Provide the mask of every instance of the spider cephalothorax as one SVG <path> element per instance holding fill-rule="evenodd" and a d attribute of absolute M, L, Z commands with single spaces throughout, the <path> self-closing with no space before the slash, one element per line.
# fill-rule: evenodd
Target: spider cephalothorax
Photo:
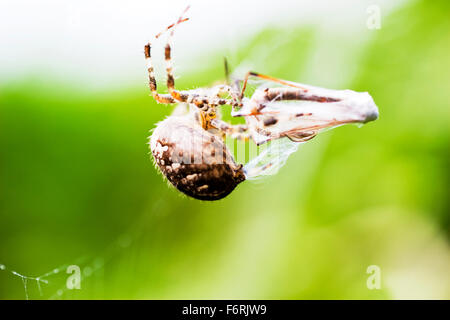
<path fill-rule="evenodd" d="M 305 142 L 315 137 L 322 129 L 335 127 L 350 123 L 364 123 L 378 119 L 378 110 L 372 98 L 367 92 L 361 93 L 349 90 L 331 90 L 279 79 L 249 71 L 243 78 L 235 80 L 232 84 L 218 85 L 210 88 L 181 91 L 175 89 L 171 53 L 171 40 L 176 26 L 189 19 L 182 17 L 186 10 L 178 20 L 156 36 L 157 39 L 163 32 L 172 29 L 165 47 L 165 56 L 168 94 L 158 94 L 154 70 L 151 60 L 151 43 L 145 45 L 145 55 L 149 76 L 149 85 L 152 95 L 157 102 L 165 104 L 182 103 L 195 109 L 194 115 L 171 116 L 158 124 L 151 138 L 151 151 L 160 170 L 177 189 L 194 198 L 205 200 L 215 200 L 225 197 L 242 181 L 264 173 L 283 163 L 291 152 L 296 149 L 283 144 L 284 148 L 273 148 L 265 152 L 264 159 L 260 158 L 251 161 L 248 170 L 241 165 L 237 165 L 221 137 L 229 136 L 234 139 L 253 140 L 257 145 L 288 138 L 294 143 Z M 242 125 L 232 125 L 219 119 L 217 109 L 223 105 L 233 106 L 232 116 L 243 117 L 246 123 Z M 255 78 L 264 81 L 264 85 L 256 89 L 250 99 L 244 96 L 249 78 Z M 274 152 L 280 153 L 280 157 L 274 156 Z"/>

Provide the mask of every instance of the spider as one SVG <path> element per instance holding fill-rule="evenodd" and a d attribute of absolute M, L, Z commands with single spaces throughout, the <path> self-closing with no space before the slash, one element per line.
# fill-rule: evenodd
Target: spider
<path fill-rule="evenodd" d="M 194 198 L 205 200 L 215 200 L 225 197 L 241 182 L 248 178 L 242 165 L 237 165 L 223 141 L 225 136 L 246 141 L 253 140 L 257 145 L 286 137 L 295 142 L 305 142 L 315 137 L 321 129 L 330 128 L 350 123 L 364 123 L 378 119 L 378 110 L 371 96 L 366 92 L 361 93 L 350 90 L 331 90 L 284 80 L 250 71 L 241 79 L 236 79 L 232 82 L 207 88 L 184 91 L 176 90 L 172 64 L 172 40 L 176 26 L 190 19 L 184 17 L 187 7 L 177 21 L 156 35 L 156 39 L 166 32 L 170 30 L 164 53 L 165 57 L 168 94 L 158 93 L 153 64 L 151 58 L 151 43 L 146 44 L 144 48 L 149 78 L 149 85 L 152 96 L 158 103 L 188 105 L 195 109 L 192 117 L 172 115 L 157 126 L 150 140 L 150 147 L 156 163 L 162 172 L 177 189 Z M 233 125 L 221 120 L 217 108 L 229 104 L 232 108 L 232 116 L 245 118 L 245 125 Z M 253 78 L 264 81 L 264 85 L 257 88 L 250 98 L 245 97 L 248 82 Z M 269 162 L 264 165 L 269 167 L 274 164 Z M 226 73 L 228 79 L 227 64 Z"/>

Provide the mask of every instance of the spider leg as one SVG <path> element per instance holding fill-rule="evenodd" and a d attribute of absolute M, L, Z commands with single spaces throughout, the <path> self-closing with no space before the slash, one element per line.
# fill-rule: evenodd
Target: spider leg
<path fill-rule="evenodd" d="M 172 60 L 171 55 L 171 47 L 170 43 L 167 43 L 165 50 L 166 71 L 167 75 L 167 85 L 170 95 L 177 101 L 183 102 L 192 103 L 201 109 L 205 108 L 206 106 L 229 105 L 237 105 L 237 97 L 231 87 L 225 85 L 220 87 L 216 94 L 218 94 L 226 92 L 230 93 L 235 98 L 231 99 L 220 98 L 216 96 L 211 98 L 207 96 L 191 92 L 183 91 L 179 91 L 175 89 L 175 82 L 173 74 Z"/>
<path fill-rule="evenodd" d="M 210 121 L 212 126 L 221 132 L 230 137 L 237 140 L 246 141 L 252 140 L 258 146 L 269 141 L 283 137 L 287 137 L 291 140 L 295 142 L 304 142 L 310 140 L 316 136 L 317 132 L 297 133 L 293 132 L 288 134 L 278 134 L 269 130 L 257 127 L 253 127 L 249 122 L 247 125 L 233 125 L 218 119 L 214 119 Z"/>
<path fill-rule="evenodd" d="M 175 23 L 173 23 L 165 28 L 165 29 L 156 35 L 155 38 L 157 39 L 166 32 L 177 25 L 181 23 L 189 20 L 189 18 L 181 18 Z M 187 9 L 184 10 L 187 11 Z"/>
<path fill-rule="evenodd" d="M 173 28 L 168 37 L 165 49 L 166 75 L 167 73 L 167 87 L 170 94 L 175 100 L 182 102 L 195 102 L 187 100 L 193 100 L 196 94 L 192 94 L 175 90 L 175 81 L 173 73 L 173 64 L 171 56 L 171 44 L 175 29 L 176 26 L 183 20 L 183 16 L 185 12 L 189 9 L 189 5 L 183 12 L 176 23 L 175 23 Z"/>
<path fill-rule="evenodd" d="M 158 103 L 162 103 L 167 104 L 174 103 L 176 102 L 174 98 L 171 95 L 167 94 L 159 94 L 157 91 L 157 85 L 154 72 L 154 68 L 151 59 L 151 45 L 149 42 L 144 48 L 146 63 L 147 63 L 147 67 L 149 80 L 149 87 L 153 97 Z"/>
<path fill-rule="evenodd" d="M 238 105 L 238 91 L 237 91 L 232 87 L 227 84 L 223 84 L 221 85 L 217 85 L 213 87 L 210 89 L 211 93 L 210 96 L 209 94 L 212 103 L 216 102 L 220 102 L 220 98 L 222 94 L 227 94 L 231 96 L 231 100 L 227 100 L 226 102 L 228 102 L 225 104 L 229 104 L 233 106 Z M 214 98 L 219 98 L 219 100 L 214 101 Z M 222 103 L 217 103 L 215 104 L 219 105 Z"/>
<path fill-rule="evenodd" d="M 233 125 L 221 120 L 217 119 L 212 119 L 211 121 L 211 125 L 232 138 L 244 141 L 247 141 L 252 138 L 247 126 L 245 125 Z"/>
<path fill-rule="evenodd" d="M 318 133 L 317 131 L 299 132 L 291 131 L 293 132 L 279 133 L 271 132 L 270 130 L 264 129 L 257 126 L 253 127 L 251 123 L 247 123 L 246 125 L 233 125 L 221 120 L 217 119 L 211 119 L 211 126 L 217 129 L 226 135 L 232 137 L 230 138 L 237 139 L 243 141 L 249 141 L 251 138 L 258 146 L 269 141 L 280 138 L 285 137 L 289 138 L 292 142 L 305 142 L 315 137 Z M 252 134 L 252 130 L 253 130 L 256 135 Z M 251 131 L 250 127 L 252 127 L 253 128 Z"/>
<path fill-rule="evenodd" d="M 146 60 L 149 79 L 149 86 L 153 96 L 156 101 L 160 103 L 168 104 L 176 102 L 171 95 L 167 94 L 158 94 L 157 90 L 156 77 L 155 79 L 154 69 L 151 58 L 151 43 L 148 43 L 144 48 L 145 58 Z M 172 28 L 177 24 L 174 23 L 167 27 L 162 31 L 155 36 L 156 40 L 164 33 Z M 189 18 L 185 18 L 180 20 L 176 23 L 178 24 L 189 20 Z"/>
<path fill-rule="evenodd" d="M 305 88 L 298 84 L 294 82 L 284 80 L 269 76 L 257 73 L 258 72 L 248 71 L 243 81 L 243 84 L 240 96 L 241 100 L 243 98 L 247 83 L 250 76 L 258 77 L 258 78 L 270 81 L 284 85 L 304 90 L 306 92 L 309 90 Z"/>
<path fill-rule="evenodd" d="M 205 111 L 210 107 L 227 104 L 234 105 L 237 103 L 235 100 L 226 99 L 218 97 L 217 96 L 212 98 L 198 93 L 185 91 L 179 91 L 175 89 L 175 79 L 173 73 L 173 63 L 171 54 L 172 48 L 171 44 L 175 29 L 181 22 L 186 20 L 182 17 L 188 8 L 182 13 L 182 14 L 176 23 L 173 24 L 173 27 L 168 39 L 165 49 L 166 75 L 167 73 L 167 86 L 169 93 L 173 99 L 180 102 L 184 102 L 191 103 L 195 105 L 202 110 Z M 231 88 L 227 87 L 226 92 L 232 92 Z M 219 91 L 220 93 L 225 91 Z"/>
<path fill-rule="evenodd" d="M 173 64 L 171 56 L 171 40 L 174 33 L 174 29 L 173 29 L 169 36 L 168 41 L 165 47 L 165 58 L 166 66 L 167 82 L 167 86 L 170 96 L 176 101 L 183 102 L 192 103 L 201 109 L 210 104 L 207 97 L 203 97 L 196 93 L 183 91 L 179 91 L 175 89 L 175 81 L 173 73 Z M 182 17 L 180 17 L 178 21 L 182 21 Z M 177 26 L 178 22 L 174 25 Z"/>

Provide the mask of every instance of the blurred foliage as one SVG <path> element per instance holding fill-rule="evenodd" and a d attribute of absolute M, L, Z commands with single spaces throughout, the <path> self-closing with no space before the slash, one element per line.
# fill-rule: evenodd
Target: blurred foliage
<path fill-rule="evenodd" d="M 41 296 L 32 280 L 28 284 L 30 298 L 135 298 L 261 298 L 276 299 L 321 298 L 329 299 L 450 298 L 449 277 L 449 143 L 450 33 L 449 6 L 447 1 L 421 1 L 405 6 L 384 19 L 381 31 L 366 31 L 368 45 L 356 65 L 342 65 L 342 70 L 354 68 L 356 73 L 349 83 L 336 77 L 337 87 L 371 92 L 380 109 L 380 119 L 361 128 L 349 126 L 330 131 L 302 146 L 279 173 L 258 183 L 244 182 L 227 198 L 217 202 L 202 202 L 183 197 L 163 181 L 149 159 L 147 142 L 148 130 L 170 113 L 171 107 L 156 105 L 142 86 L 117 92 L 87 93 L 81 89 L 45 80 L 45 75 L 3 86 L 0 93 L 0 262 L 22 274 L 38 276 L 60 265 L 79 264 L 84 274 L 81 290 L 66 290 L 64 268 L 58 276 L 50 276 Z M 304 82 L 309 81 L 306 71 L 317 45 L 315 28 L 293 29 L 280 40 L 283 30 L 265 30 L 242 48 L 233 59 L 232 64 L 250 61 L 256 70 L 279 77 Z M 205 58 L 212 67 L 180 79 L 178 86 L 209 85 L 223 73 L 220 55 Z M 25 297 L 22 281 L 7 271 L 0 271 L 0 298 L 21 299 Z M 374 263 L 382 269 L 382 290 L 368 290 L 366 268 Z M 314 64 L 324 79 L 330 77 L 329 70 Z M 329 34 L 330 43 L 338 41 L 335 34 Z"/>

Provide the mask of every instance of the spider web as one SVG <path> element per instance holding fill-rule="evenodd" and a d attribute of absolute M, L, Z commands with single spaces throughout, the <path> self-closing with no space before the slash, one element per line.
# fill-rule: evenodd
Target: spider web
<path fill-rule="evenodd" d="M 29 275 L 19 272 L 0 261 L 0 272 L 5 272 L 12 277 L 18 278 L 18 286 L 20 282 L 24 291 L 24 299 L 28 300 L 33 299 L 39 299 L 58 300 L 73 297 L 77 290 L 71 289 L 67 286 L 67 279 L 71 274 L 66 272 L 67 268 L 72 265 L 80 267 L 81 272 L 80 276 L 81 290 L 88 279 L 92 281 L 95 276 L 99 277 L 106 265 L 110 263 L 121 255 L 124 250 L 137 243 L 144 232 L 144 222 L 148 216 L 162 205 L 161 201 L 155 201 L 146 213 L 142 213 L 134 222 L 107 247 L 104 249 L 102 254 L 95 256 L 81 256 L 68 263 L 58 266 L 47 272 L 37 276 Z M 30 291 L 37 290 L 37 294 L 33 295 Z"/>

